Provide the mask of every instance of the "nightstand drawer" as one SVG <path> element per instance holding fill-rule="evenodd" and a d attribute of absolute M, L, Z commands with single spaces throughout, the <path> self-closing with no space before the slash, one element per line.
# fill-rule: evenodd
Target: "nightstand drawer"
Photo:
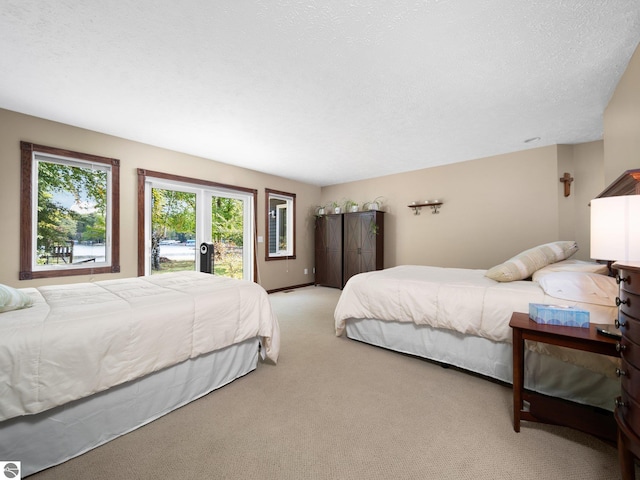
<path fill-rule="evenodd" d="M 640 295 L 630 293 L 621 289 L 619 294 L 620 310 L 622 312 L 629 316 L 630 316 L 639 320 L 640 312 Z"/>
<path fill-rule="evenodd" d="M 620 368 L 615 370 L 621 381 L 622 388 L 630 395 L 635 398 L 640 398 L 640 370 L 627 362 L 623 358 Z"/>
<path fill-rule="evenodd" d="M 632 429 L 636 433 L 640 432 L 640 406 L 629 394 L 626 390 L 622 389 L 621 394 L 622 405 L 618 405 L 618 407 L 621 411 L 627 423 Z"/>
<path fill-rule="evenodd" d="M 640 295 L 640 276 L 636 274 L 635 275 L 630 272 L 626 270 L 623 270 L 618 274 L 627 280 L 620 283 L 621 289 L 631 293 L 636 293 L 634 294 Z"/>
<path fill-rule="evenodd" d="M 620 333 L 635 343 L 640 344 L 640 320 L 633 317 L 620 310 L 618 320 Z"/>
<path fill-rule="evenodd" d="M 621 357 L 628 363 L 636 367 L 636 368 L 640 368 L 640 345 L 633 342 L 627 337 L 623 337 L 620 341 L 620 349 Z"/>

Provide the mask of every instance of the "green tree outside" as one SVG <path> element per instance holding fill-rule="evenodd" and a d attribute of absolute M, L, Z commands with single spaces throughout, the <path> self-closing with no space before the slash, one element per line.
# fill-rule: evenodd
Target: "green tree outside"
<path fill-rule="evenodd" d="M 41 257 L 51 250 L 54 245 L 62 245 L 79 241 L 89 241 L 104 244 L 106 237 L 107 171 L 50 162 L 38 161 L 38 176 L 37 237 L 36 248 Z M 85 205 L 91 207 L 87 214 L 65 207 L 55 200 L 56 194 L 72 195 L 75 200 L 76 205 Z M 39 258 L 39 263 L 45 263 L 44 258 Z"/>
<path fill-rule="evenodd" d="M 195 268 L 195 260 L 172 261 L 162 255 L 162 240 L 174 240 L 180 242 L 195 239 L 196 225 L 196 194 L 173 190 L 153 188 L 151 213 L 152 217 L 152 242 L 151 261 L 152 273 L 160 273 L 179 270 L 191 270 Z M 242 252 L 243 244 L 243 201 L 225 197 L 213 197 L 211 205 L 212 230 L 211 237 L 214 244 L 214 271 L 216 275 L 238 278 L 243 278 Z"/>

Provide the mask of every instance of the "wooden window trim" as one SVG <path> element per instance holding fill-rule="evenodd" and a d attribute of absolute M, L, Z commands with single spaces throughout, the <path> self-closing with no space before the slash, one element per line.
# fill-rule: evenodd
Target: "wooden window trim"
<path fill-rule="evenodd" d="M 296 194 L 272 189 L 265 188 L 265 261 L 272 261 L 292 259 L 296 259 Z M 284 256 L 270 256 L 269 253 L 270 246 L 269 239 L 269 200 L 270 194 L 274 194 L 284 196 L 291 197 L 293 201 L 293 211 L 292 240 L 293 242 L 292 255 Z"/>
<path fill-rule="evenodd" d="M 120 273 L 119 254 L 120 224 L 119 219 L 120 212 L 119 205 L 119 160 L 52 147 L 21 141 L 21 191 L 20 214 L 20 265 L 19 280 L 24 280 L 110 273 Z M 111 197 L 110 201 L 111 215 L 111 265 L 102 267 L 41 270 L 34 271 L 32 267 L 33 255 L 32 216 L 33 208 L 32 201 L 33 187 L 32 183 L 33 165 L 33 152 L 60 156 L 111 165 Z"/>
<path fill-rule="evenodd" d="M 256 202 L 257 194 L 257 190 L 244 187 L 240 187 L 206 180 L 165 173 L 143 169 L 137 169 L 138 179 L 138 221 L 137 225 L 138 241 L 137 247 L 138 259 L 137 272 L 139 276 L 145 276 L 145 187 L 147 176 L 156 179 L 162 179 L 215 188 L 219 188 L 238 191 L 250 194 L 253 198 L 254 228 L 252 241 L 254 242 L 253 255 L 253 281 L 257 283 L 257 258 L 255 240 L 257 232 L 257 207 Z"/>

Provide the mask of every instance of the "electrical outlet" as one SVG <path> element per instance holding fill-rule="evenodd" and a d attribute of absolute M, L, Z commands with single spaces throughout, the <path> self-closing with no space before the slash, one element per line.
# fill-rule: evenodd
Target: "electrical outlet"
<path fill-rule="evenodd" d="M 315 267 L 313 267 L 312 272 L 313 274 L 317 273 L 315 271 Z"/>
<path fill-rule="evenodd" d="M 304 274 L 307 275 L 308 274 L 308 270 L 306 267 L 304 270 Z"/>

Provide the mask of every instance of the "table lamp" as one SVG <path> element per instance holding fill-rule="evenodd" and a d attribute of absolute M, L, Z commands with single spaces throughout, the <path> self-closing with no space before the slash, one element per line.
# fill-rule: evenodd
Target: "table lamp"
<path fill-rule="evenodd" d="M 590 255 L 592 259 L 613 261 L 627 265 L 632 264 L 640 264 L 640 195 L 622 195 L 616 196 L 596 198 L 591 201 L 591 246 Z"/>

